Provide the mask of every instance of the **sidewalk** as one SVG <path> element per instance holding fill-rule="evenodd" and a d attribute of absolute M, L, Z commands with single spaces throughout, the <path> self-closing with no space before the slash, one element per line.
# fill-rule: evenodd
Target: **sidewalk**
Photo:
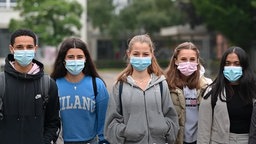
<path fill-rule="evenodd" d="M 112 90 L 113 85 L 116 80 L 117 77 L 120 72 L 121 71 L 113 70 L 102 70 L 104 71 L 99 70 L 99 73 L 101 77 L 102 77 L 105 82 L 107 86 L 108 91 L 111 92 Z"/>

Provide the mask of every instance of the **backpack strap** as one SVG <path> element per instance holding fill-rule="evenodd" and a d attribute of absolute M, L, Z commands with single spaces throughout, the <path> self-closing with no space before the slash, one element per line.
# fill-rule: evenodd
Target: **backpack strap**
<path fill-rule="evenodd" d="M 119 96 L 120 110 L 120 114 L 122 115 L 123 114 L 122 105 L 122 98 L 121 98 L 123 87 L 123 81 L 120 81 L 119 84 Z"/>
<path fill-rule="evenodd" d="M 49 95 L 50 83 L 50 79 L 51 79 L 49 75 L 45 74 L 44 73 L 43 77 L 40 78 L 40 85 L 42 94 L 43 102 L 43 109 L 45 109 L 49 99 Z"/>
<path fill-rule="evenodd" d="M 3 98 L 5 94 L 5 74 L 6 73 L 2 72 L 0 74 L 0 119 L 3 119 Z"/>
<path fill-rule="evenodd" d="M 159 84 L 160 88 L 161 96 L 162 98 L 163 92 L 163 85 L 162 80 Z"/>
<path fill-rule="evenodd" d="M 96 98 L 96 97 L 98 94 L 97 90 L 96 77 L 92 77 L 92 83 L 94 92 L 95 100 Z"/>

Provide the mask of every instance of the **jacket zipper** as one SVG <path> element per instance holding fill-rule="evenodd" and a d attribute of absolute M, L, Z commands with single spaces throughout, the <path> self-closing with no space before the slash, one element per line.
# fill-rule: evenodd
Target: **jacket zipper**
<path fill-rule="evenodd" d="M 147 108 L 145 95 L 145 91 L 143 91 L 144 98 L 145 112 L 147 124 L 148 132 L 148 144 L 149 142 L 150 133 L 149 129 L 149 125 L 147 112 Z"/>
<path fill-rule="evenodd" d="M 21 144 L 23 144 L 24 139 L 23 138 L 23 133 L 22 132 L 24 128 L 24 118 L 25 118 L 23 114 L 24 112 L 24 101 L 23 103 L 24 97 L 21 97 L 20 102 L 22 107 L 20 113 L 19 112 L 20 116 L 19 114 L 21 124 L 20 131 L 21 140 Z M 26 84 L 24 83 L 23 91 L 23 95 L 21 96 L 25 96 L 26 88 Z M 25 75 L 25 79 L 27 77 L 26 73 Z"/>

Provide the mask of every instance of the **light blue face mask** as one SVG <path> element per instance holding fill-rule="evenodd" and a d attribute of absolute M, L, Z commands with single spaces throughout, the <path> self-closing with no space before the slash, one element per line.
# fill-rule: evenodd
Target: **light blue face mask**
<path fill-rule="evenodd" d="M 234 82 L 236 81 L 243 75 L 242 68 L 241 66 L 225 66 L 223 72 L 224 75 L 226 79 L 230 81 L 230 82 Z"/>
<path fill-rule="evenodd" d="M 151 57 L 131 57 L 130 59 L 130 63 L 133 67 L 135 69 L 138 71 L 144 71 L 150 64 L 151 66 Z"/>
<path fill-rule="evenodd" d="M 14 53 L 14 58 L 20 65 L 24 67 L 29 65 L 32 61 L 35 56 L 35 50 L 15 50 Z"/>
<path fill-rule="evenodd" d="M 73 75 L 78 75 L 83 69 L 85 64 L 85 60 L 65 60 L 66 63 L 65 66 L 68 71 L 69 72 Z"/>

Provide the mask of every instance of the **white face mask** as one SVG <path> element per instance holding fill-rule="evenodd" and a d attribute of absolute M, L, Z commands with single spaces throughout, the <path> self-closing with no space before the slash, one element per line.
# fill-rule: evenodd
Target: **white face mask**
<path fill-rule="evenodd" d="M 14 58 L 20 65 L 24 67 L 30 64 L 35 56 L 35 50 L 15 50 L 14 53 Z"/>
<path fill-rule="evenodd" d="M 82 60 L 65 60 L 66 63 L 65 66 L 69 73 L 71 73 L 73 75 L 78 75 L 84 68 L 85 64 L 85 60 L 84 59 Z"/>
<path fill-rule="evenodd" d="M 135 69 L 138 71 L 145 71 L 143 70 L 147 69 L 148 66 L 151 65 L 151 57 L 131 57 L 130 59 L 130 63 L 133 67 Z"/>

